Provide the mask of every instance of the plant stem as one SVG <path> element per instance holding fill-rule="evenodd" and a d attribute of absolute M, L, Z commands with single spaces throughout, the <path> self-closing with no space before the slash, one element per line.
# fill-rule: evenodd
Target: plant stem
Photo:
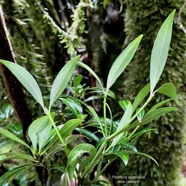
<path fill-rule="evenodd" d="M 128 141 L 132 136 L 137 130 L 140 126 L 139 124 L 130 135 L 129 134 Z"/>
<path fill-rule="evenodd" d="M 69 153 L 69 151 L 67 147 L 66 144 L 62 138 L 57 128 L 57 126 L 56 126 L 54 121 L 51 115 L 51 113 L 48 113 L 47 115 L 49 118 L 51 122 L 53 127 L 54 127 L 54 129 L 58 137 L 61 142 L 62 145 L 64 149 L 64 151 L 66 155 L 67 157 Z"/>
<path fill-rule="evenodd" d="M 96 183 L 97 181 L 97 180 L 101 174 L 102 171 L 101 170 L 102 165 L 103 161 L 103 155 L 100 159 L 100 162 L 98 163 L 96 175 L 95 180 L 94 178 L 93 183 Z"/>
<path fill-rule="evenodd" d="M 114 133 L 107 138 L 107 140 L 110 140 L 117 136 L 118 134 L 122 133 L 127 126 L 137 117 L 140 113 L 147 105 L 151 100 L 153 95 L 151 95 L 143 105 L 130 120 L 125 126 L 124 124 L 124 127 Z"/>
<path fill-rule="evenodd" d="M 105 137 L 107 137 L 107 123 L 106 110 L 106 103 L 107 97 L 107 93 L 104 94 L 103 107 L 103 111 L 104 121 L 105 133 Z"/>
<path fill-rule="evenodd" d="M 101 146 L 94 157 L 91 161 L 90 163 L 87 167 L 82 174 L 82 178 L 85 178 L 88 174 L 95 166 L 97 163 L 94 163 L 101 157 L 99 156 L 103 153 L 102 152 L 106 145 L 107 141 L 103 141 L 102 145 Z"/>

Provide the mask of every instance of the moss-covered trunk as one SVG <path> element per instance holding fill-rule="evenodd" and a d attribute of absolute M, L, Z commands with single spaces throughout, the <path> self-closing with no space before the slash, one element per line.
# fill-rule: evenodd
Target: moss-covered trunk
<path fill-rule="evenodd" d="M 175 18 L 173 34 L 169 56 L 166 67 L 163 73 L 160 83 L 171 82 L 175 84 L 178 92 L 179 104 L 178 102 L 179 111 L 167 115 L 151 125 L 157 129 L 157 132 L 151 134 L 150 140 L 146 135 L 137 142 L 138 150 L 151 155 L 159 162 L 159 167 L 149 159 L 138 156 L 132 156 L 129 165 L 122 170 L 126 175 L 145 176 L 145 179 L 139 181 L 139 185 L 148 186 L 176 186 L 180 185 L 178 181 L 181 172 L 182 154 L 184 139 L 183 139 L 185 120 L 186 97 L 185 91 L 186 73 L 184 69 L 186 69 L 186 61 L 185 57 L 186 45 L 186 36 L 182 29 L 180 29 L 180 24 L 178 16 L 181 7 L 184 3 L 184 0 L 175 1 L 173 0 L 165 1 L 157 0 L 153 1 L 147 0 L 142 1 L 138 0 L 135 1 L 131 0 L 125 0 L 126 6 L 125 29 L 127 37 L 125 45 L 141 34 L 145 34 L 139 50 L 135 56 L 135 57 L 128 69 L 128 72 L 125 77 L 126 80 L 124 84 L 126 90 L 125 95 L 132 100 L 137 93 L 149 80 L 149 70 L 150 56 L 154 40 L 158 30 L 165 19 L 173 9 L 177 9 L 177 14 Z M 180 14 L 182 17 L 182 21 L 186 19 L 186 9 Z M 162 98 L 157 96 L 157 100 Z"/>
<path fill-rule="evenodd" d="M 23 132 L 26 136 L 26 131 L 28 127 L 32 120 L 31 119 L 30 111 L 29 110 L 27 104 L 25 100 L 25 96 L 22 89 L 22 85 L 19 82 L 14 76 L 7 68 L 2 65 L 0 65 L 0 69 L 3 80 L 9 97 L 11 102 L 13 106 L 18 120 L 23 126 Z M 14 56 L 12 47 L 6 32 L 6 26 L 5 22 L 4 15 L 1 5 L 0 6 L 0 43 L 1 41 L 0 48 L 0 59 L 7 60 L 12 62 L 15 63 L 15 58 Z"/>

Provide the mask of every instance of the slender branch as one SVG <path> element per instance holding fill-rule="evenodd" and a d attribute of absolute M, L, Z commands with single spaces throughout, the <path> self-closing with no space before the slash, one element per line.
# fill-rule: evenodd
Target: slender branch
<path fill-rule="evenodd" d="M 81 177 L 83 178 L 87 177 L 87 176 L 90 172 L 97 164 L 98 163 L 100 162 L 96 160 L 100 160 L 100 156 L 101 156 L 104 149 L 106 147 L 107 141 L 103 141 L 102 145 L 101 146 L 94 157 L 91 161 L 89 165 L 87 165 L 86 169 L 83 171 L 85 172 L 83 172 Z"/>
<path fill-rule="evenodd" d="M 112 139 L 124 131 L 129 124 L 137 117 L 140 113 L 148 104 L 151 100 L 153 96 L 153 93 L 147 100 L 144 104 L 138 111 L 137 113 L 136 111 L 136 113 L 130 120 L 125 126 L 124 124 L 124 127 L 114 133 L 107 138 L 107 140 L 111 140 Z"/>
<path fill-rule="evenodd" d="M 103 110 L 104 120 L 104 124 L 105 132 L 104 130 L 105 134 L 106 138 L 108 134 L 107 131 L 107 120 L 106 107 L 107 93 L 105 93 L 104 95 L 103 106 Z"/>
<path fill-rule="evenodd" d="M 61 142 L 62 145 L 64 149 L 64 151 L 67 157 L 68 157 L 69 151 L 66 145 L 66 144 L 62 138 L 60 134 L 54 121 L 50 113 L 47 114 L 51 122 L 53 127 L 54 127 L 55 133 L 56 133 L 58 137 Z"/>
<path fill-rule="evenodd" d="M 180 27 L 183 31 L 186 35 L 186 29 L 182 23 L 181 13 L 182 14 L 184 10 L 185 7 L 186 9 L 186 0 L 185 0 L 184 4 L 182 6 L 179 11 L 178 16 L 178 22 Z"/>

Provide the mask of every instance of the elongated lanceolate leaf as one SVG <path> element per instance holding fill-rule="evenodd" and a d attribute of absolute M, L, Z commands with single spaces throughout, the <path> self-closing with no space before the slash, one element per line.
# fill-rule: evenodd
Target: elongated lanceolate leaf
<path fill-rule="evenodd" d="M 79 119 L 72 119 L 68 121 L 59 129 L 59 132 L 62 138 L 64 138 L 68 137 L 77 126 L 81 124 L 83 120 Z M 56 133 L 54 131 L 54 135 L 53 133 L 52 137 L 49 137 L 48 140 L 51 138 L 50 142 L 47 146 L 46 148 L 45 146 L 45 150 L 48 149 L 49 149 L 56 144 L 59 139 Z M 48 142 L 47 140 L 46 143 Z"/>
<path fill-rule="evenodd" d="M 78 75 L 77 78 L 76 76 L 73 82 L 74 87 L 77 88 L 80 84 L 82 80 L 83 76 L 82 75 Z"/>
<path fill-rule="evenodd" d="M 75 130 L 87 137 L 91 140 L 93 140 L 97 142 L 99 142 L 99 138 L 92 132 L 86 129 L 82 128 L 76 128 Z"/>
<path fill-rule="evenodd" d="M 49 120 L 48 116 L 44 116 L 40 118 L 39 118 L 34 121 L 33 121 L 28 130 L 28 135 L 32 143 L 33 147 L 36 151 L 37 148 L 37 145 L 39 141 L 38 136 L 39 138 L 39 133 L 45 129 L 47 125 Z"/>
<path fill-rule="evenodd" d="M 30 149 L 30 147 L 22 140 L 15 135 L 6 130 L 2 128 L 0 128 L 0 134 L 1 134 L 12 140 L 17 142 L 25 146 Z"/>
<path fill-rule="evenodd" d="M 81 62 L 78 62 L 78 65 L 82 67 L 83 68 L 84 68 L 94 76 L 99 83 L 102 89 L 104 90 L 102 83 L 100 79 L 97 75 L 90 67 L 85 64 Z"/>
<path fill-rule="evenodd" d="M 18 153 L 13 153 L 15 154 L 6 157 L 0 160 L 0 164 L 1 164 L 5 161 L 15 159 L 22 159 L 31 161 L 35 161 L 35 159 L 31 156 L 26 154 Z M 4 153 L 6 154 L 2 154 L 0 155 L 5 155 L 9 153 Z"/>
<path fill-rule="evenodd" d="M 40 89 L 36 81 L 32 75 L 25 69 L 19 65 L 14 63 L 3 60 L 0 60 L 0 62 L 6 66 L 14 75 L 20 82 L 24 87 L 35 99 L 42 107 L 44 110 L 44 106 L 42 94 Z"/>
<path fill-rule="evenodd" d="M 144 87 L 142 88 L 135 98 L 133 105 L 133 113 L 136 109 L 141 103 L 148 94 L 149 94 L 150 90 L 150 84 L 149 83 Z"/>
<path fill-rule="evenodd" d="M 22 165 L 24 166 L 20 166 L 12 169 L 8 171 L 0 177 L 0 185 L 3 186 L 8 183 L 8 186 L 12 181 L 12 180 L 24 170 L 26 169 L 27 165 Z"/>
<path fill-rule="evenodd" d="M 133 110 L 132 105 L 130 101 L 128 101 L 128 104 L 126 106 L 126 110 L 118 125 L 117 131 L 124 127 L 130 120 L 132 116 L 132 112 Z M 121 139 L 123 135 L 122 133 L 120 134 L 114 138 L 112 143 L 111 146 L 115 146 L 120 139 Z"/>
<path fill-rule="evenodd" d="M 138 132 L 134 134 L 130 137 L 130 140 L 132 143 L 138 139 L 139 139 L 140 136 L 147 133 L 154 131 L 155 131 L 158 129 L 146 128 L 142 130 L 141 130 Z"/>
<path fill-rule="evenodd" d="M 72 120 L 67 121 L 59 131 L 62 137 L 63 138 L 67 137 L 70 133 L 71 135 L 71 133 L 76 127 L 82 123 L 82 120 L 80 119 L 70 119 Z"/>
<path fill-rule="evenodd" d="M 160 29 L 156 38 L 154 44 L 152 51 L 151 57 L 150 68 L 150 78 L 151 94 L 152 94 L 157 83 L 163 71 L 168 55 L 170 44 L 172 32 L 172 27 L 174 18 L 175 10 L 167 17 Z"/>
<path fill-rule="evenodd" d="M 158 162 L 151 156 L 145 153 L 140 152 L 130 151 L 126 150 L 128 151 L 123 151 L 128 153 L 131 154 L 136 154 L 147 157 L 148 158 L 152 160 L 159 166 Z"/>
<path fill-rule="evenodd" d="M 178 100 L 177 101 L 176 87 L 171 83 L 166 83 L 161 86 L 161 87 L 156 90 L 156 92 L 162 93 L 163 94 L 171 98 L 177 102 Z"/>
<path fill-rule="evenodd" d="M 147 113 L 144 117 L 141 122 L 137 121 L 133 123 L 126 128 L 127 131 L 132 129 L 140 125 L 144 125 L 149 123 L 154 120 L 157 119 L 167 113 L 174 111 L 178 111 L 178 109 L 174 107 L 162 107 L 164 108 L 159 108 L 155 110 L 151 110 L 153 111 Z"/>
<path fill-rule="evenodd" d="M 48 118 L 48 120 L 44 129 L 40 132 L 39 132 L 38 136 L 39 148 L 39 153 L 41 150 L 45 145 L 45 144 L 50 136 L 50 133 L 52 128 L 52 124 L 50 120 Z"/>
<path fill-rule="evenodd" d="M 122 118 L 121 119 L 117 129 L 117 131 L 124 127 L 130 120 L 132 116 L 132 105 L 130 101 L 128 101 L 128 103 L 126 107 L 126 110 Z"/>
<path fill-rule="evenodd" d="M 58 74 L 53 83 L 50 94 L 50 101 L 49 110 L 53 104 L 58 98 L 62 92 L 63 92 L 67 85 L 70 79 L 73 74 L 75 68 L 78 60 L 79 58 L 79 56 L 77 56 L 71 60 L 63 66 L 63 67 Z"/>
<path fill-rule="evenodd" d="M 87 105 L 87 107 L 96 120 L 100 126 L 100 129 L 101 127 L 103 134 L 104 132 L 101 121 L 98 115 L 94 109 L 93 107 Z"/>
<path fill-rule="evenodd" d="M 72 180 L 74 176 L 75 170 L 77 163 L 80 163 L 80 158 L 84 153 L 88 153 L 89 155 L 89 159 L 93 157 L 94 156 L 96 152 L 96 148 L 93 145 L 85 143 L 81 143 L 83 144 L 80 144 L 73 148 L 69 155 L 67 163 L 67 171 L 69 175 L 70 180 Z M 87 159 L 83 160 L 83 161 L 87 161 L 85 160 Z"/>
<path fill-rule="evenodd" d="M 135 53 L 142 38 L 142 35 L 141 35 L 138 37 L 128 45 L 126 49 L 119 55 L 113 64 L 110 70 L 108 75 L 106 88 L 107 90 L 108 91 L 110 87 L 114 84 L 116 80 L 121 74 L 129 63 L 133 57 Z"/>
<path fill-rule="evenodd" d="M 157 119 L 161 116 L 169 112 L 173 111 L 177 111 L 178 109 L 174 107 L 165 107 L 163 108 L 159 108 L 148 113 L 147 113 L 140 123 L 143 124 L 147 124 L 152 121 L 152 120 Z"/>
<path fill-rule="evenodd" d="M 150 109 L 147 114 L 150 112 L 155 110 L 168 102 L 172 100 L 171 99 L 168 99 L 164 100 L 160 102 L 159 102 L 152 107 Z"/>
<path fill-rule="evenodd" d="M 106 154 L 109 155 L 114 155 L 119 157 L 124 163 L 126 166 L 128 164 L 129 154 L 127 152 L 123 151 L 115 151 L 117 152 L 113 152 Z"/>
<path fill-rule="evenodd" d="M 77 118 L 80 114 L 83 114 L 82 108 L 80 104 L 77 102 L 76 102 L 73 100 L 69 98 L 59 98 L 70 110 Z"/>

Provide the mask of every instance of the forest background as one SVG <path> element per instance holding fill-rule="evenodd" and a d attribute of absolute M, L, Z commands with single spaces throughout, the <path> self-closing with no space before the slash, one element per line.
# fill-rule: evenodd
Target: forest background
<path fill-rule="evenodd" d="M 102 1 L 92 0 L 82 0 L 78 1 L 74 0 L 52 0 L 1 0 L 1 4 L 3 9 L 8 31 L 14 54 L 14 59 L 19 64 L 26 67 L 38 80 L 43 92 L 47 95 L 52 81 L 63 65 L 76 54 L 81 55 L 81 60 L 95 70 L 104 83 L 106 83 L 106 78 L 109 70 L 114 60 L 120 53 L 124 47 L 141 34 L 145 34 L 137 53 L 127 69 L 114 86 L 113 90 L 118 93 L 118 97 L 124 97 L 132 100 L 140 89 L 150 80 L 148 78 L 150 54 L 154 39 L 160 26 L 170 12 L 174 9 L 177 11 L 174 23 L 173 34 L 169 56 L 166 67 L 163 73 L 160 83 L 173 82 L 177 89 L 179 102 L 176 106 L 179 108 L 179 112 L 171 113 L 151 124 L 158 130 L 150 135 L 144 135 L 137 143 L 138 149 L 151 155 L 159 162 L 159 167 L 149 159 L 138 156 L 130 156 L 131 160 L 127 166 L 122 166 L 118 160 L 110 169 L 109 174 L 114 175 L 141 175 L 146 177 L 139 184 L 146 186 L 152 185 L 157 186 L 179 186 L 183 176 L 185 149 L 185 135 L 186 85 L 186 1 L 182 0 L 156 0 L 152 1 L 148 0 L 106 0 Z M 39 115 L 38 105 L 26 94 L 27 100 L 21 99 L 19 89 L 14 89 L 14 98 L 21 104 L 13 105 L 18 119 L 23 125 L 23 131 L 26 131 L 30 122 Z M 0 101 L 0 107 L 8 103 L 7 94 L 4 88 L 2 79 L 0 79 Z M 84 76 L 84 83 L 91 87 L 97 85 L 95 79 L 89 74 L 82 70 L 81 72 Z M 2 55 L 4 48 L 1 42 L 0 47 L 0 58 L 7 57 Z M 99 102 L 94 102 L 98 112 L 100 108 Z M 116 115 L 121 111 L 116 108 L 114 111 Z M 6 125 L 8 121 L 2 120 L 2 125 Z M 162 100 L 163 96 L 159 96 L 156 100 Z M 5 171 L 0 166 L 0 172 Z"/>

